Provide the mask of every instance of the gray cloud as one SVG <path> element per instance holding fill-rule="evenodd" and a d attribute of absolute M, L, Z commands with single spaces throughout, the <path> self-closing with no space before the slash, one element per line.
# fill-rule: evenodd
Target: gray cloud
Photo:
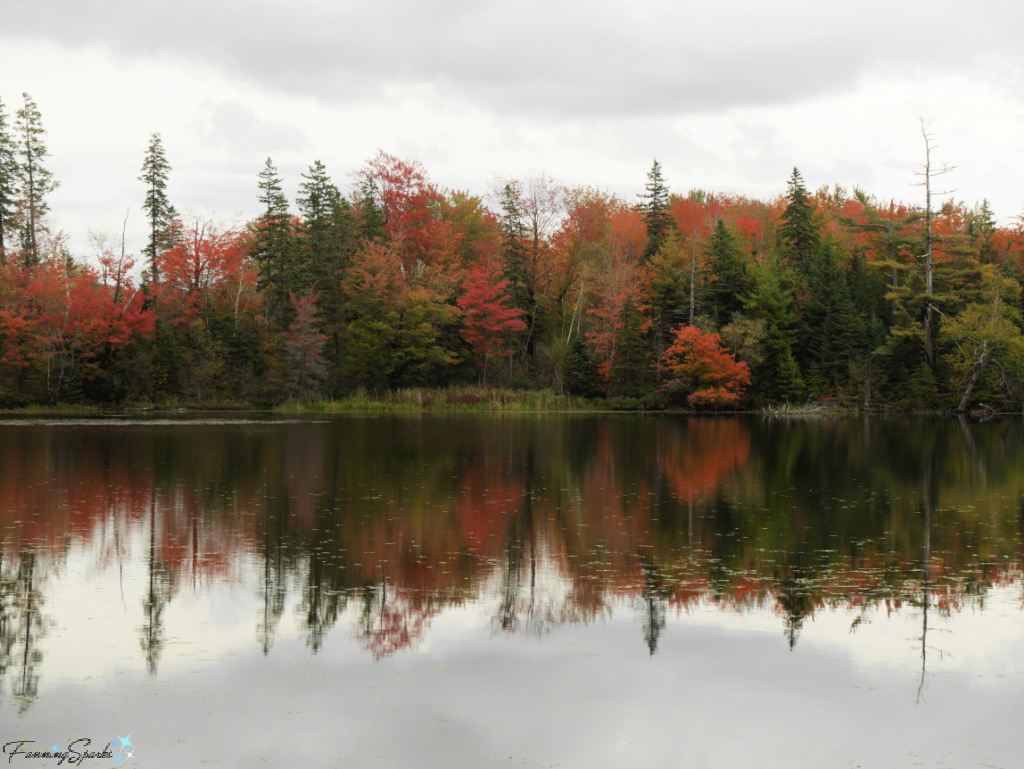
<path fill-rule="evenodd" d="M 554 117 L 681 114 L 716 111 L 729 106 L 785 103 L 849 86 L 864 72 L 904 71 L 913 64 L 953 71 L 977 65 L 980 55 L 1020 62 L 1016 32 L 1024 27 L 1024 6 L 1006 3 L 956 4 L 949 2 L 863 2 L 854 6 L 808 2 L 768 3 L 745 0 L 700 4 L 661 2 L 638 4 L 616 0 L 500 3 L 459 0 L 426 3 L 397 0 L 363 3 L 296 2 L 287 7 L 267 2 L 183 0 L 171 8 L 118 0 L 108 2 L 15 0 L 7 4 L 1 38 L 37 38 L 72 46 L 102 46 L 126 57 L 166 57 L 199 60 L 228 74 L 283 92 L 307 94 L 334 104 L 358 100 L 395 86 L 430 86 L 443 96 L 464 98 L 503 114 L 529 114 Z"/>

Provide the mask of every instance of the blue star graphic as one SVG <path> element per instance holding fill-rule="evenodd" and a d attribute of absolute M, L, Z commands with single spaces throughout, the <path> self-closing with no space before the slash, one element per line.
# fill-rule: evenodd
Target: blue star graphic
<path fill-rule="evenodd" d="M 59 748 L 58 745 L 53 745 L 51 746 L 52 752 L 56 753 L 59 752 Z"/>
<path fill-rule="evenodd" d="M 119 756 L 121 755 L 117 755 L 115 756 L 114 757 L 115 763 L 123 761 L 123 759 Z"/>
<path fill-rule="evenodd" d="M 129 735 L 123 738 L 119 737 L 117 738 L 121 743 L 121 747 L 130 746 L 134 747 L 130 740 L 131 734 L 130 732 Z"/>
<path fill-rule="evenodd" d="M 134 755 L 132 750 L 127 752 L 127 757 L 129 758 L 133 758 Z"/>

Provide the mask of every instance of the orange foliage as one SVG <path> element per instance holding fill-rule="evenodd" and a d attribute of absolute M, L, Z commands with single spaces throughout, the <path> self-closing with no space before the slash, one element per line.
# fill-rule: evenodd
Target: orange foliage
<path fill-rule="evenodd" d="M 674 340 L 664 354 L 664 366 L 674 378 L 664 385 L 665 389 L 685 388 L 689 393 L 687 399 L 692 407 L 738 407 L 744 390 L 750 383 L 750 371 L 745 363 L 736 361 L 734 356 L 723 347 L 717 334 L 702 332 L 694 326 L 684 326 L 674 331 Z"/>

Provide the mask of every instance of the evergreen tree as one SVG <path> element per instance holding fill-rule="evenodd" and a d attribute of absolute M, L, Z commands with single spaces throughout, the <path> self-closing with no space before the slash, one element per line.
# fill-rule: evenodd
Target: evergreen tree
<path fill-rule="evenodd" d="M 564 388 L 566 393 L 591 399 L 602 397 L 604 393 L 603 382 L 596 364 L 583 337 L 577 336 L 570 349 L 566 364 L 566 368 L 564 376 Z"/>
<path fill-rule="evenodd" d="M 359 235 L 363 240 L 370 241 L 383 238 L 385 233 L 386 217 L 379 203 L 379 190 L 376 180 L 371 174 L 367 174 L 361 181 L 359 199 Z"/>
<path fill-rule="evenodd" d="M 296 291 L 303 294 L 306 287 L 295 264 L 292 231 L 287 200 L 282 190 L 280 177 L 269 156 L 264 168 L 259 175 L 260 202 L 264 210 L 256 223 L 254 255 L 260 269 L 259 286 L 264 292 L 268 317 L 273 327 L 280 329 L 287 327 L 292 311 L 290 293 Z"/>
<path fill-rule="evenodd" d="M 0 264 L 6 256 L 6 247 L 5 234 L 12 226 L 14 217 L 19 175 L 16 154 L 16 146 L 8 124 L 8 118 L 4 104 L 0 99 Z"/>
<path fill-rule="evenodd" d="M 790 277 L 777 261 L 771 260 L 760 264 L 756 270 L 753 290 L 744 302 L 748 311 L 764 323 L 764 337 L 762 343 L 764 362 L 756 373 L 757 383 L 761 393 L 769 399 L 790 401 L 803 396 L 804 384 L 793 353 L 796 317 L 792 310 L 793 300 Z"/>
<path fill-rule="evenodd" d="M 299 260 L 317 291 L 320 322 L 330 341 L 327 358 L 333 369 L 330 373 L 337 374 L 341 365 L 341 332 L 343 323 L 344 305 L 341 284 L 346 267 L 355 248 L 355 227 L 349 206 L 329 177 L 323 164 L 317 159 L 303 176 L 296 202 L 302 216 L 301 233 L 302 250 Z"/>
<path fill-rule="evenodd" d="M 654 359 L 659 362 L 657 374 L 659 384 L 661 379 L 661 357 L 672 342 L 673 331 L 689 322 L 688 297 L 691 264 L 677 233 L 673 231 L 669 233 L 659 250 L 650 261 L 649 272 L 651 323 L 649 335 Z"/>
<path fill-rule="evenodd" d="M 853 230 L 872 234 L 877 246 L 885 255 L 883 259 L 876 259 L 874 263 L 887 269 L 890 277 L 889 286 L 893 293 L 900 291 L 900 275 L 909 269 L 910 254 L 917 237 L 912 228 L 922 217 L 921 212 L 913 211 L 898 216 L 895 204 L 890 204 L 888 211 L 881 210 L 862 190 L 854 189 L 854 199 L 864 206 L 863 210 L 857 218 L 839 217 L 840 222 Z M 897 312 L 896 299 L 891 298 L 888 312 L 885 316 L 888 323 L 892 323 Z M 859 301 L 855 291 L 854 300 L 856 305 L 862 312 L 866 309 Z M 882 308 L 878 307 L 879 317 L 883 317 Z"/>
<path fill-rule="evenodd" d="M 618 318 L 619 324 L 609 375 L 612 394 L 626 397 L 641 397 L 649 391 L 651 382 L 651 371 L 645 320 L 643 314 L 634 297 L 628 297 L 623 304 Z"/>
<path fill-rule="evenodd" d="M 528 266 L 529 258 L 526 244 L 528 230 L 523 211 L 516 191 L 511 184 L 506 184 L 501 192 L 502 264 L 502 272 L 505 279 L 509 281 L 508 293 L 512 306 L 517 307 L 527 313 L 532 306 L 531 285 Z"/>
<path fill-rule="evenodd" d="M 817 259 L 811 264 L 808 279 L 809 296 L 806 305 L 804 320 L 805 328 L 802 358 L 809 373 L 808 384 L 813 394 L 822 394 L 823 390 L 842 385 L 846 380 L 850 362 L 865 345 L 865 329 L 861 317 L 855 310 L 850 294 L 845 270 L 838 252 L 838 244 L 830 241 L 822 245 Z"/>
<path fill-rule="evenodd" d="M 20 243 L 23 262 L 27 265 L 37 264 L 41 257 L 39 250 L 39 236 L 44 229 L 43 220 L 49 210 L 45 197 L 60 185 L 43 163 L 49 154 L 44 141 L 45 132 L 37 105 L 27 93 L 23 93 L 24 105 L 17 113 L 15 122 L 16 132 L 19 183 L 21 191 L 19 203 L 20 231 Z"/>
<path fill-rule="evenodd" d="M 743 299 L 753 287 L 748 270 L 748 264 L 737 236 L 720 217 L 709 243 L 707 251 L 712 275 L 708 291 L 708 298 L 712 306 L 712 310 L 720 325 L 728 323 L 735 313 L 743 310 Z"/>
<path fill-rule="evenodd" d="M 168 199 L 166 188 L 170 167 L 165 155 L 160 133 L 152 133 L 138 180 L 146 183 L 146 194 L 143 207 L 149 221 L 149 238 L 143 252 L 147 260 L 150 280 L 159 281 L 158 257 L 171 246 L 172 224 L 178 215 Z"/>
<path fill-rule="evenodd" d="M 534 353 L 534 333 L 538 308 L 534 290 L 528 245 L 529 229 L 517 189 L 507 183 L 501 192 L 502 264 L 502 275 L 508 283 L 507 293 L 509 297 L 510 306 L 522 311 L 521 318 L 526 325 L 524 331 L 516 335 L 515 346 L 521 357 L 529 365 Z"/>
<path fill-rule="evenodd" d="M 799 171 L 794 167 L 792 175 L 787 184 L 787 206 L 781 216 L 778 233 L 783 252 L 790 258 L 793 264 L 806 275 L 809 271 L 820 241 L 820 226 L 815 206 L 811 201 Z"/>
<path fill-rule="evenodd" d="M 662 175 L 660 163 L 655 159 L 647 176 L 646 192 L 640 196 L 641 202 L 638 207 L 643 216 L 647 231 L 647 245 L 644 252 L 644 259 L 648 260 L 660 249 L 671 227 L 672 220 L 669 211 L 670 200 L 669 191 Z"/>
<path fill-rule="evenodd" d="M 995 235 L 998 229 L 994 214 L 987 199 L 984 200 L 968 213 L 965 218 L 965 233 L 971 247 L 983 263 L 991 263 L 994 259 L 996 254 Z"/>

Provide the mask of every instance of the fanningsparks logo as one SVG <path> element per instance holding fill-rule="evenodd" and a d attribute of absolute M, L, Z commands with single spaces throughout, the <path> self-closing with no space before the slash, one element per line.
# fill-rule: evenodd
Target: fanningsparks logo
<path fill-rule="evenodd" d="M 82 765 L 87 759 L 112 760 L 115 765 L 134 759 L 135 747 L 131 741 L 131 733 L 124 737 L 117 736 L 100 750 L 91 749 L 94 743 L 90 738 L 81 737 L 70 742 L 63 749 L 59 743 L 41 748 L 34 740 L 22 740 L 10 741 L 3 745 L 2 753 L 8 757 L 8 764 L 12 763 L 16 757 L 23 759 L 57 759 L 57 765 Z"/>

